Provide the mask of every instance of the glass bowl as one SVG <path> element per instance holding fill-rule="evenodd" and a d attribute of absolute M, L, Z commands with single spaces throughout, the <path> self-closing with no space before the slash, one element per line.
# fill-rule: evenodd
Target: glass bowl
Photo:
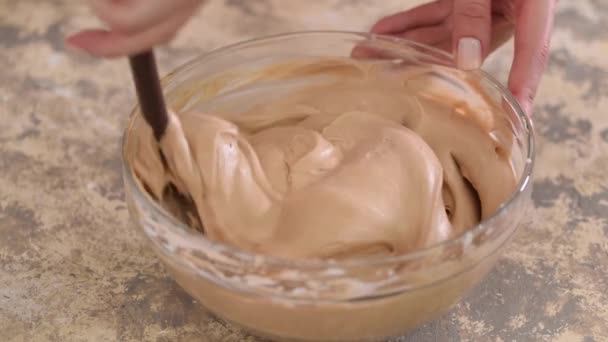
<path fill-rule="evenodd" d="M 534 142 L 531 122 L 508 91 L 482 70 L 465 73 L 477 79 L 484 97 L 495 102 L 510 125 L 514 136 L 513 164 L 518 179 L 516 189 L 494 215 L 453 239 L 409 254 L 379 258 L 360 258 L 345 260 L 287 260 L 249 253 L 209 239 L 182 223 L 157 204 L 134 175 L 129 159 L 133 146 L 131 135 L 145 124 L 136 107 L 123 137 L 123 168 L 127 202 L 132 218 L 169 272 L 182 287 L 214 314 L 259 336 L 288 341 L 373 341 L 400 335 L 440 315 L 483 279 L 496 263 L 501 253 L 525 218 L 530 207 L 531 181 L 534 156 Z M 256 74 L 262 66 L 281 58 L 306 57 L 349 57 L 387 58 L 404 64 L 440 65 L 447 68 L 452 66 L 451 56 L 433 48 L 397 38 L 349 32 L 301 32 L 258 39 L 226 47 L 204 55 L 178 68 L 162 80 L 169 106 L 178 112 L 201 108 L 207 102 L 226 92 L 259 81 Z"/>

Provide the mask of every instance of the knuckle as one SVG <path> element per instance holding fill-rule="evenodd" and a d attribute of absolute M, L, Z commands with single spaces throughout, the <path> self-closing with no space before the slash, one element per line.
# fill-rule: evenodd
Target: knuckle
<path fill-rule="evenodd" d="M 550 52 L 550 46 L 549 42 L 545 42 L 541 47 L 541 48 L 538 55 L 538 63 L 541 65 L 545 65 L 547 62 L 549 58 Z"/>
<path fill-rule="evenodd" d="M 533 90 L 529 89 L 525 94 L 526 104 L 528 104 L 529 105 L 534 103 L 535 97 L 535 93 Z"/>
<path fill-rule="evenodd" d="M 455 7 L 455 15 L 459 17 L 464 18 L 471 20 L 485 20 L 490 18 L 491 12 L 490 4 L 488 2 L 480 0 L 472 0 L 466 2 L 461 6 Z"/>
<path fill-rule="evenodd" d="M 513 90 L 512 93 L 516 99 L 518 99 L 522 105 L 526 106 L 527 105 L 533 104 L 535 99 L 535 91 L 529 87 L 522 87 Z"/>

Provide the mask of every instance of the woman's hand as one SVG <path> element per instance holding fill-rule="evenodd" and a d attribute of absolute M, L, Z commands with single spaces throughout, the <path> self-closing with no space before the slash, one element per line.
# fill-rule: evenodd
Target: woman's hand
<path fill-rule="evenodd" d="M 372 33 L 394 35 L 438 47 L 454 54 L 457 66 L 466 70 L 479 68 L 486 57 L 514 34 L 515 52 L 508 83 L 508 87 L 520 103 L 525 111 L 530 114 L 536 92 L 547 62 L 555 9 L 557 0 L 437 0 L 410 10 L 386 17 L 377 22 L 372 29 Z"/>
<path fill-rule="evenodd" d="M 149 49 L 155 45 L 165 43 L 172 39 L 180 29 L 196 11 L 203 1 L 199 0 L 90 0 L 91 7 L 97 16 L 107 25 L 109 29 L 92 29 L 82 31 L 71 36 L 66 39 L 67 45 L 75 49 L 82 50 L 91 55 L 103 57 L 119 57 L 134 54 Z"/>

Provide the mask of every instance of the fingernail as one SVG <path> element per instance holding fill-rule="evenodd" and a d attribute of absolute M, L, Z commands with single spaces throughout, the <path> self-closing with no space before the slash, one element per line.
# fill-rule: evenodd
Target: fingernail
<path fill-rule="evenodd" d="M 479 40 L 475 38 L 470 38 L 461 38 L 458 43 L 457 60 L 457 65 L 459 69 L 466 70 L 474 70 L 480 68 L 482 63 L 482 57 L 481 44 Z"/>
<path fill-rule="evenodd" d="M 70 43 L 69 38 L 65 40 L 64 45 L 64 49 L 66 54 L 76 58 L 79 59 L 90 59 L 94 57 L 91 53 L 83 48 Z"/>
<path fill-rule="evenodd" d="M 93 56 L 87 51 L 83 49 L 66 44 L 65 47 L 65 52 L 70 55 L 75 57 L 84 58 L 89 58 Z"/>

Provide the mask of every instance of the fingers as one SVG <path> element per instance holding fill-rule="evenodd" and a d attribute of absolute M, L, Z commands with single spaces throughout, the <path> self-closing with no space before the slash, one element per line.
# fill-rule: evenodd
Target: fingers
<path fill-rule="evenodd" d="M 411 30 L 399 35 L 400 37 L 420 43 L 432 46 L 436 46 L 440 43 L 447 41 L 451 38 L 451 32 L 446 26 L 442 25 L 436 25 L 438 26 L 426 27 Z"/>
<path fill-rule="evenodd" d="M 451 2 L 443 0 L 438 0 L 421 6 L 383 18 L 376 23 L 371 30 L 372 33 L 381 34 L 395 34 L 423 26 L 433 26 L 440 23 L 450 14 L 451 8 Z"/>
<path fill-rule="evenodd" d="M 169 15 L 189 9 L 194 10 L 201 1 L 199 0 L 174 0 L 170 1 L 164 0 L 91 0 L 91 5 L 96 15 L 112 29 L 122 33 L 131 33 L 140 32 L 149 29 L 154 25 L 161 21 Z"/>
<path fill-rule="evenodd" d="M 471 70 L 478 69 L 489 52 L 491 43 L 492 9 L 491 0 L 454 0 L 453 17 L 453 50 L 455 53 L 457 66 L 464 70 Z"/>
<path fill-rule="evenodd" d="M 522 106 L 526 113 L 531 114 L 531 110 L 538 86 L 547 63 L 556 2 L 555 0 L 536 0 L 534 1 L 521 1 L 517 12 L 515 32 L 515 53 L 508 84 L 510 90 Z"/>
<path fill-rule="evenodd" d="M 172 39 L 179 29 L 191 14 L 187 11 L 175 14 L 164 22 L 153 27 L 145 31 L 132 34 L 122 33 L 115 30 L 88 30 L 82 31 L 66 39 L 66 43 L 70 46 L 88 53 L 95 56 L 111 58 L 135 54 L 146 50 L 155 45 L 167 42 Z"/>
<path fill-rule="evenodd" d="M 158 44 L 164 43 L 171 39 L 195 11 L 204 0 L 175 0 L 171 1 L 161 0 L 90 0 L 92 8 L 97 16 L 109 26 L 109 30 L 85 30 L 69 37 L 65 41 L 69 48 L 80 50 L 92 55 L 102 57 L 118 57 L 144 51 Z"/>
<path fill-rule="evenodd" d="M 422 44 L 436 47 L 445 51 L 449 51 L 451 44 L 451 31 L 444 25 L 438 25 L 430 27 L 424 27 L 407 31 L 403 33 L 392 35 Z M 398 53 L 390 52 L 380 47 L 374 47 L 364 42 L 354 47 L 351 53 L 351 57 L 358 59 L 385 59 L 398 58 L 401 56 Z"/>

